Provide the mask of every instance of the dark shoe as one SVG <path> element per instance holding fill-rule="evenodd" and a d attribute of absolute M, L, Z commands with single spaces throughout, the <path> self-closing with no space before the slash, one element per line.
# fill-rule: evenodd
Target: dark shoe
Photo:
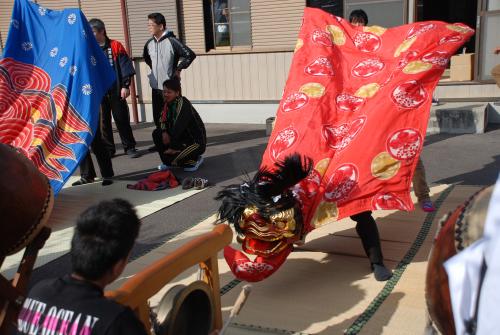
<path fill-rule="evenodd" d="M 152 146 L 147 149 L 149 152 L 156 152 L 157 150 L 156 146 Z"/>
<path fill-rule="evenodd" d="M 102 186 L 107 186 L 113 184 L 113 180 L 109 178 L 104 178 L 102 181 Z"/>
<path fill-rule="evenodd" d="M 82 177 L 81 176 L 80 180 L 76 181 L 77 182 L 72 183 L 72 186 L 77 186 L 84 185 L 89 183 L 93 183 L 94 181 L 94 179 L 89 179 Z"/>
<path fill-rule="evenodd" d="M 112 158 L 116 155 L 116 152 L 114 151 L 108 151 L 109 157 Z"/>
<path fill-rule="evenodd" d="M 372 264 L 372 268 L 374 275 L 375 279 L 378 281 L 386 281 L 392 277 L 392 272 L 388 269 L 386 268 L 384 264 Z"/>
<path fill-rule="evenodd" d="M 141 156 L 141 155 L 137 149 L 133 148 L 134 149 L 130 149 L 126 150 L 126 155 L 129 156 L 131 157 L 129 158 L 137 158 Z"/>

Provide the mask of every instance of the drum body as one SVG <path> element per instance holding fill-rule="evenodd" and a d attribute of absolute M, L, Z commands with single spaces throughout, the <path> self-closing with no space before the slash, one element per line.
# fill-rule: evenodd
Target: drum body
<path fill-rule="evenodd" d="M 0 211 L 1 215 L 0 234 L 0 257 L 11 255 L 27 246 L 46 223 L 52 210 L 54 198 L 52 189 L 46 176 L 39 172 L 31 161 L 13 147 L 0 143 Z"/>
<path fill-rule="evenodd" d="M 209 285 L 203 281 L 199 280 L 187 285 L 177 285 L 171 288 L 164 296 L 158 306 L 157 319 L 159 326 L 155 333 L 159 335 L 206 335 L 213 329 L 214 321 L 214 300 Z"/>
<path fill-rule="evenodd" d="M 443 264 L 447 260 L 477 240 L 482 237 L 489 201 L 494 187 L 490 187 L 480 191 L 473 196 L 442 219 L 429 256 L 426 279 L 426 290 L 425 294 L 428 311 L 431 323 L 442 334 L 455 334 L 455 328 L 451 304 L 451 299 L 449 289 L 448 278 Z"/>

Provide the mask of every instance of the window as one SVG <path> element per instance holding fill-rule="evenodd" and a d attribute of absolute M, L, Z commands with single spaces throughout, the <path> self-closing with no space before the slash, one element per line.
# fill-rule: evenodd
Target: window
<path fill-rule="evenodd" d="M 499 44 L 498 33 L 500 29 L 500 0 L 489 0 L 482 2 L 482 7 L 480 13 L 480 23 L 479 46 L 478 75 L 479 79 L 484 81 L 492 79 L 491 72 L 492 68 L 498 63 L 498 55 L 494 54 L 494 50 Z"/>
<path fill-rule="evenodd" d="M 308 7 L 320 8 L 321 9 L 331 14 L 341 17 L 343 17 L 343 0 L 307 0 L 306 3 Z"/>
<path fill-rule="evenodd" d="M 249 0 L 206 0 L 204 4 L 205 22 L 206 46 L 207 50 L 215 48 L 230 48 L 246 46 L 251 46 L 250 2 Z"/>
<path fill-rule="evenodd" d="M 406 1 L 402 0 L 345 0 L 345 16 L 347 19 L 353 10 L 360 9 L 364 10 L 367 14 L 369 20 L 368 25 L 379 25 L 385 27 L 392 27 L 405 24 L 405 16 L 406 18 L 405 7 Z"/>

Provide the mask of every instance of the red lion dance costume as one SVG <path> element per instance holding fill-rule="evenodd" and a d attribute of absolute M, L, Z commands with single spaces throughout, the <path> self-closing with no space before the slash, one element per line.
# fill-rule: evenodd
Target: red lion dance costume
<path fill-rule="evenodd" d="M 258 256 L 251 262 L 246 255 L 229 247 L 225 248 L 225 258 L 237 278 L 248 281 L 260 281 L 274 273 L 287 258 L 295 242 L 320 225 L 368 210 L 413 210 L 413 205 L 409 193 L 412 178 L 425 137 L 433 91 L 450 58 L 475 32 L 464 24 L 450 24 L 436 21 L 415 23 L 388 29 L 376 26 L 356 27 L 344 20 L 317 9 L 306 8 L 290 72 L 277 115 L 276 124 L 257 174 L 240 185 L 229 185 L 216 198 L 223 201 L 218 213 L 221 221 L 227 220 L 234 225 L 244 251 Z"/>

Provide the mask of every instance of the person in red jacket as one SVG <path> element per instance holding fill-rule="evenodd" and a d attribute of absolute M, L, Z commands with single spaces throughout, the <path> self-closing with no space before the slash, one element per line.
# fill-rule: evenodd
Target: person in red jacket
<path fill-rule="evenodd" d="M 95 37 L 116 73 L 117 80 L 104 97 L 101 105 L 102 113 L 103 136 L 105 141 L 106 146 L 112 157 L 115 153 L 115 148 L 112 131 L 111 122 L 111 115 L 112 115 L 118 130 L 125 153 L 133 158 L 137 158 L 139 156 L 135 147 L 136 143 L 131 128 L 129 111 L 126 99 L 130 94 L 129 88 L 132 78 L 135 74 L 133 64 L 125 49 L 122 44 L 118 41 L 110 39 L 107 35 L 104 22 L 99 19 L 91 19 L 89 23 L 93 30 Z"/>
<path fill-rule="evenodd" d="M 129 111 L 126 99 L 130 94 L 129 86 L 135 71 L 131 60 L 122 44 L 118 41 L 109 39 L 107 35 L 105 25 L 102 20 L 94 18 L 88 22 L 92 28 L 96 39 L 108 59 L 110 64 L 115 71 L 117 79 L 102 99 L 100 109 L 99 122 L 92 146 L 92 150 L 96 156 L 97 161 L 103 178 L 103 185 L 108 185 L 112 183 L 111 178 L 114 174 L 112 166 L 111 159 L 115 154 L 116 150 L 113 135 L 111 116 L 112 115 L 119 133 L 124 151 L 128 155 L 132 158 L 136 158 L 141 156 L 136 147 L 136 142 L 130 124 L 130 118 Z M 80 163 L 81 179 L 71 184 L 75 186 L 86 184 L 94 181 L 96 174 L 90 153 Z"/>

